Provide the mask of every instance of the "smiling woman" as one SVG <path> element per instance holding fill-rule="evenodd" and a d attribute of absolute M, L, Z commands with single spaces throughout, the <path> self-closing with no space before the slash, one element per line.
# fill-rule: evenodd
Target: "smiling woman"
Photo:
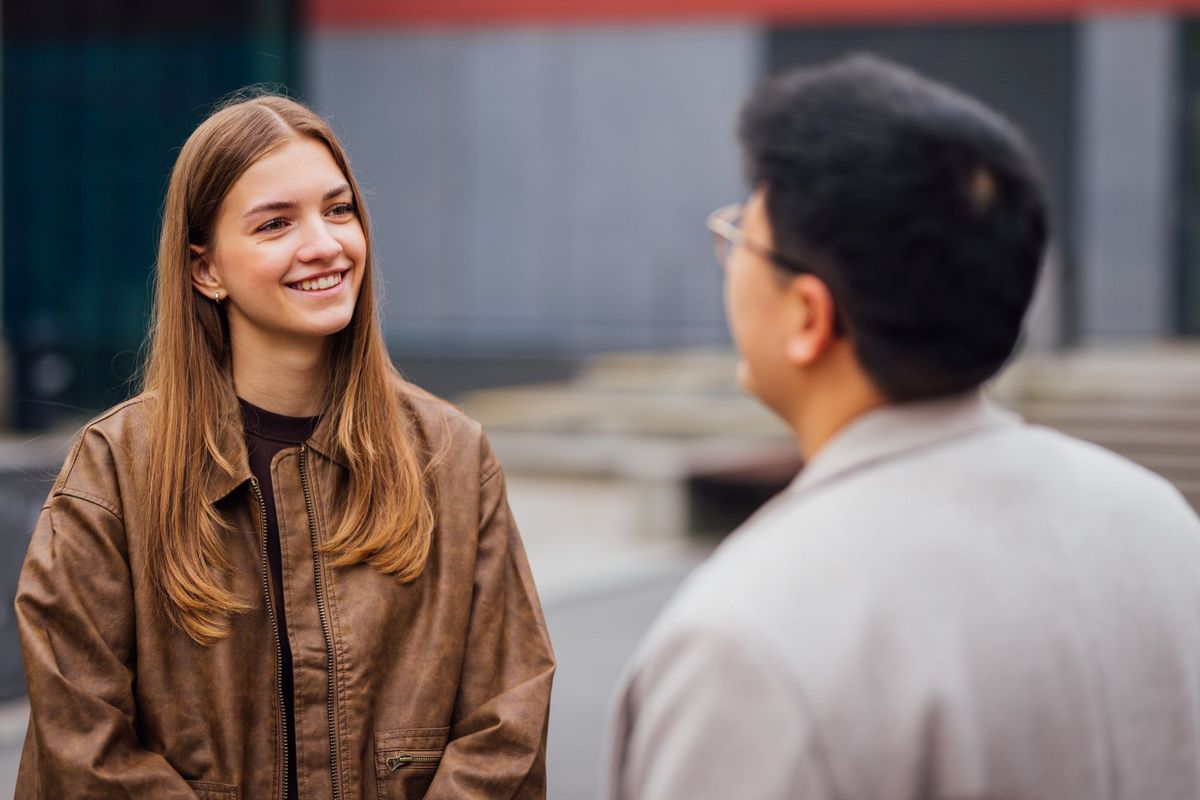
<path fill-rule="evenodd" d="M 346 328 L 353 316 L 365 266 L 366 236 L 354 202 L 354 194 L 325 142 L 299 135 L 286 140 L 247 168 L 222 203 L 208 245 L 190 244 L 192 282 L 202 294 L 224 298 L 232 348 L 234 379 L 241 398 L 297 417 L 318 413 L 320 397 L 314 394 L 279 393 L 279 381 L 306 380 L 323 360 L 326 338 Z"/>
<path fill-rule="evenodd" d="M 17 786 L 17 798 L 122 797 L 299 798 L 544 797 L 546 724 L 554 658 L 498 464 L 476 422 L 400 378 L 388 357 L 377 322 L 368 218 L 345 153 L 324 120 L 286 97 L 259 94 L 221 106 L 188 138 L 175 164 L 164 210 L 144 392 L 85 426 L 52 491 L 34 533 L 18 587 L 17 610 L 31 703 L 31 719 Z"/>

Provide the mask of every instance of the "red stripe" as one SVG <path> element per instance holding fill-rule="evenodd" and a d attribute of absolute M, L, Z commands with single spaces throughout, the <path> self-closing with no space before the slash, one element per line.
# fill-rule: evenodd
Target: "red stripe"
<path fill-rule="evenodd" d="M 823 24 L 852 23 L 1067 18 L 1094 11 L 1200 11 L 1200 0 L 308 0 L 308 20 L 317 28 L 349 28 L 547 24 L 562 25 L 607 23 L 696 22 L 814 23 Z"/>

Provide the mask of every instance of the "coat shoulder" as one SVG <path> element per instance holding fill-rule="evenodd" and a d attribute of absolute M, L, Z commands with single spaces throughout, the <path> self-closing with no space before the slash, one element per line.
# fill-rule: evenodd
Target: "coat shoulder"
<path fill-rule="evenodd" d="M 144 394 L 140 394 L 103 412 L 82 426 L 59 473 L 47 502 L 58 496 L 71 496 L 91 502 L 121 516 L 120 493 L 117 471 L 119 463 L 145 457 L 148 406 L 149 398 Z"/>
<path fill-rule="evenodd" d="M 498 465 L 482 426 L 455 404 L 400 378 L 397 382 L 397 390 L 404 405 L 408 410 L 427 442 L 431 454 L 444 464 L 448 461 L 461 465 L 466 462 L 476 461 L 482 478 L 494 473 Z"/>

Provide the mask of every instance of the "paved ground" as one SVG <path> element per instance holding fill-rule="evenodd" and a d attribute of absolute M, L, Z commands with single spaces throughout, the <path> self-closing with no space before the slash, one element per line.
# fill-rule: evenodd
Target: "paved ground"
<path fill-rule="evenodd" d="M 23 699 L 6 703 L 0 706 L 0 797 L 13 797 L 18 764 L 28 716 L 28 705 Z"/>
<path fill-rule="evenodd" d="M 523 532 L 530 561 L 540 589 L 559 664 L 554 693 L 548 749 L 549 795 L 550 800 L 593 800 L 597 799 L 604 727 L 612 694 L 625 662 L 650 623 L 684 576 L 703 556 L 706 548 L 675 541 L 642 539 L 631 533 L 628 488 L 616 483 L 592 480 L 511 478 L 509 484 L 510 501 Z M 0 797 L 11 797 L 29 708 L 20 700 L 0 706 Z"/>
<path fill-rule="evenodd" d="M 618 481 L 516 477 L 509 479 L 509 495 L 515 518 L 520 522 L 532 569 L 540 591 L 559 666 L 553 695 L 548 748 L 549 800 L 593 800 L 597 799 L 605 725 L 614 688 L 633 649 L 680 581 L 707 551 L 705 547 L 665 538 L 648 538 L 636 530 L 634 488 Z"/>
<path fill-rule="evenodd" d="M 552 705 L 548 753 L 549 799 L 554 800 L 596 800 L 605 742 L 605 727 L 614 688 L 630 654 L 662 605 L 666 602 L 690 565 L 681 564 L 650 579 L 625 586 L 613 586 L 610 590 L 569 603 L 556 604 L 547 609 L 548 623 L 559 661 Z"/>

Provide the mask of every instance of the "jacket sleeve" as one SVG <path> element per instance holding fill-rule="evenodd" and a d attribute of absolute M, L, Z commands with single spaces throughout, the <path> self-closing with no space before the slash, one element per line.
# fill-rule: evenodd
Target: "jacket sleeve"
<path fill-rule="evenodd" d="M 31 715 L 19 769 L 16 800 L 83 798 L 196 798 L 195 794 L 162 756 L 144 749 L 138 739 L 133 687 L 135 678 L 134 610 L 123 525 L 116 505 L 86 492 L 56 487 L 38 519 L 18 583 L 16 612 L 30 701 Z"/>
<path fill-rule="evenodd" d="M 466 653 L 449 741 L 426 800 L 463 800 L 467 798 L 542 800 L 546 794 L 545 756 L 550 695 L 555 663 L 544 619 L 520 537 L 508 506 L 503 475 L 485 440 L 483 461 L 477 559 Z"/>
<path fill-rule="evenodd" d="M 793 678 L 778 662 L 774 653 L 746 631 L 728 632 L 710 627 L 692 627 L 652 633 L 632 664 L 618 698 L 608 743 L 606 800 L 722 800 L 745 797 L 767 800 L 832 800 L 835 796 L 823 749 Z"/>

